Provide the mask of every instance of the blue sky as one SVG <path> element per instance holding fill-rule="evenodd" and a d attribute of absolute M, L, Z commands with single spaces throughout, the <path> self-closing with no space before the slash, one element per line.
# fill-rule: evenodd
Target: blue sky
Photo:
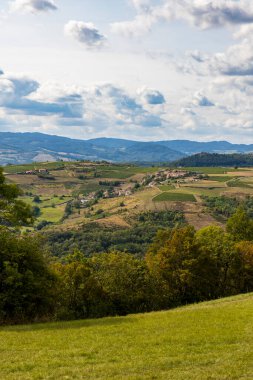
<path fill-rule="evenodd" d="M 0 130 L 17 132 L 34 131 L 85 139 L 104 136 L 117 137 L 140 140 L 189 139 L 202 141 L 211 140 L 226 140 L 237 142 L 253 143 L 253 0 L 55 0 L 3 0 L 0 6 L 0 70 Z"/>

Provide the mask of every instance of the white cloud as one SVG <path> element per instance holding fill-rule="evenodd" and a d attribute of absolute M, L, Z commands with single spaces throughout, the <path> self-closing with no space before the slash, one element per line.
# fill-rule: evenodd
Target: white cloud
<path fill-rule="evenodd" d="M 253 6 L 251 0 L 242 0 L 238 1 L 232 0 L 195 0 L 191 1 L 183 0 L 176 1 L 176 18 L 180 19 L 184 19 L 194 25 L 203 29 L 215 27 L 222 27 L 226 25 L 231 25 L 253 23 Z M 174 3 L 170 1 L 169 3 Z"/>
<path fill-rule="evenodd" d="M 88 48 L 99 48 L 104 45 L 105 41 L 106 41 L 106 37 L 102 34 L 99 31 L 94 25 L 93 23 L 87 23 L 80 21 L 70 20 L 65 26 L 64 30 L 66 35 L 73 38 L 81 43 Z"/>
<path fill-rule="evenodd" d="M 165 103 L 166 101 L 164 96 L 161 92 L 157 90 L 144 87 L 144 88 L 139 89 L 138 92 L 139 96 L 140 96 L 144 103 L 151 105 L 160 105 Z"/>
<path fill-rule="evenodd" d="M 39 125 L 44 130 L 57 131 L 60 127 L 61 133 L 70 134 L 76 128 L 80 131 L 86 132 L 107 134 L 108 129 L 112 129 L 114 133 L 120 131 L 126 131 L 134 128 L 143 132 L 146 129 L 152 129 L 163 128 L 163 121 L 160 112 L 152 112 L 141 103 L 139 96 L 135 93 L 131 94 L 121 87 L 110 84 L 97 85 L 91 88 L 63 88 L 58 87 L 55 89 L 51 86 L 45 85 L 41 87 L 40 83 L 28 77 L 21 75 L 2 75 L 0 78 L 0 124 L 9 128 L 12 124 L 14 129 L 19 125 L 20 130 L 33 130 L 33 124 L 36 131 Z M 159 94 L 158 90 L 154 95 Z"/>
<path fill-rule="evenodd" d="M 132 0 L 137 10 L 137 16 L 132 20 L 112 23 L 111 27 L 113 32 L 131 36 L 143 34 L 149 32 L 155 24 L 163 21 L 182 20 L 187 22 L 191 25 L 195 26 L 201 29 L 205 29 L 219 27 L 223 27 L 227 25 L 239 25 L 253 23 L 253 5 L 251 0 L 242 0 L 238 1 L 232 0 L 165 0 L 162 5 L 152 6 L 148 6 L 140 1 L 136 1 Z"/>
<path fill-rule="evenodd" d="M 208 55 L 198 51 L 187 51 L 183 60 L 179 60 L 175 61 L 175 65 L 180 72 L 197 75 L 214 76 L 229 76 L 234 77 L 253 76 L 253 24 L 241 26 L 238 31 L 234 34 L 234 38 L 238 39 L 239 41 L 230 46 L 223 52 L 219 52 L 212 55 Z"/>
<path fill-rule="evenodd" d="M 211 101 L 205 96 L 200 92 L 196 92 L 194 95 L 193 104 L 194 104 L 201 107 L 210 107 L 214 106 L 214 103 Z"/>
<path fill-rule="evenodd" d="M 55 98 L 54 101 L 42 101 L 38 99 L 33 99 L 32 96 L 36 93 L 40 86 L 40 84 L 32 79 L 21 75 L 15 76 L 2 75 L 0 78 L 0 108 L 4 109 L 7 115 L 21 114 L 30 116 L 34 115 L 41 116 L 57 116 L 63 118 L 82 118 L 82 110 L 83 102 L 81 97 L 77 94 Z"/>
<path fill-rule="evenodd" d="M 41 12 L 45 12 L 53 10 L 57 10 L 57 6 L 53 0 L 15 0 L 11 2 L 10 3 L 10 10 L 14 12 L 19 11 L 37 13 Z"/>
<path fill-rule="evenodd" d="M 217 72 L 223 75 L 234 76 L 244 76 L 253 75 L 253 43 L 249 43 L 246 39 L 240 44 L 232 45 L 225 53 L 221 53 L 215 54 L 210 62 L 210 69 L 215 72 Z"/>
<path fill-rule="evenodd" d="M 144 34 L 149 32 L 154 24 L 156 23 L 156 17 L 151 13 L 149 14 L 138 14 L 135 18 L 134 20 L 121 22 L 115 22 L 111 24 L 111 31 L 116 34 L 120 34 L 127 37 L 140 36 Z"/>
<path fill-rule="evenodd" d="M 151 2 L 151 0 L 131 0 L 132 3 L 135 8 L 139 11 L 145 10 L 150 6 Z"/>

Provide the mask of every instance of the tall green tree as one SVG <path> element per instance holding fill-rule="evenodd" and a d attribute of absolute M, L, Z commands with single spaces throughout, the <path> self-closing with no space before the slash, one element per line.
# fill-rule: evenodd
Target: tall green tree
<path fill-rule="evenodd" d="M 58 277 L 58 283 L 57 290 L 58 298 L 57 313 L 59 318 L 68 319 L 96 317 L 102 317 L 109 314 L 110 304 L 106 293 L 98 282 L 93 274 L 91 269 L 88 264 L 88 261 L 80 251 L 75 250 L 72 254 L 68 255 L 64 263 L 59 262 L 54 264 L 53 267 Z"/>
<path fill-rule="evenodd" d="M 244 292 L 252 292 L 253 290 L 253 243 L 248 241 L 242 241 L 242 242 L 237 243 L 236 248 L 240 256 L 242 263 L 242 274 L 241 272 L 242 286 L 241 291 Z"/>
<path fill-rule="evenodd" d="M 132 255 L 127 253 L 114 251 L 110 253 L 96 255 L 89 260 L 89 264 L 96 279 L 109 297 L 112 303 L 113 309 L 113 313 L 122 315 L 135 312 L 142 312 L 152 310 L 154 307 L 154 291 L 148 269 L 144 260 L 138 259 Z"/>
<path fill-rule="evenodd" d="M 205 278 L 208 280 L 210 292 L 210 298 L 222 297 L 223 296 L 232 295 L 240 292 L 241 286 L 241 276 L 242 262 L 235 245 L 234 237 L 218 226 L 210 226 L 204 228 L 197 232 L 196 239 L 200 248 L 202 253 L 201 256 L 206 258 L 206 273 Z M 205 267 L 204 263 L 200 265 Z"/>
<path fill-rule="evenodd" d="M 52 316 L 54 308 L 54 299 L 55 277 L 48 265 L 47 260 L 39 242 L 35 237 L 20 237 L 6 230 L 2 229 L 0 233 L 0 323 L 20 323 L 30 321 L 39 320 L 44 317 Z"/>
<path fill-rule="evenodd" d="M 19 236 L 13 233 L 13 227 L 18 227 L 33 222 L 32 211 L 30 207 L 17 198 L 23 193 L 16 185 L 7 184 L 2 170 L 0 167 L 0 323 L 18 323 L 37 320 L 52 314 L 54 307 L 54 291 L 55 277 L 50 269 L 39 240 L 34 236 Z"/>
<path fill-rule="evenodd" d="M 20 226 L 30 224 L 33 222 L 33 218 L 31 208 L 27 204 L 17 198 L 23 194 L 21 190 L 17 185 L 11 184 L 6 184 L 6 179 L 3 173 L 3 169 L 0 167 L 0 226 L 11 227 L 16 226 Z"/>
<path fill-rule="evenodd" d="M 242 208 L 238 208 L 234 215 L 228 219 L 226 229 L 227 227 L 227 230 L 233 237 L 236 241 L 252 241 L 253 239 L 253 221 L 248 215 L 246 211 Z"/>
<path fill-rule="evenodd" d="M 168 232 L 164 232 L 164 234 L 159 233 L 158 237 L 161 236 L 162 245 L 160 248 L 158 240 L 157 238 L 152 246 L 151 246 L 146 258 L 147 263 L 150 270 L 154 277 L 158 279 L 163 286 L 164 298 L 167 298 L 167 306 L 179 305 L 183 303 L 191 302 L 196 300 L 196 280 L 193 269 L 196 265 L 198 259 L 199 249 L 195 239 L 195 231 L 193 227 L 188 226 L 173 230 L 170 237 Z"/>

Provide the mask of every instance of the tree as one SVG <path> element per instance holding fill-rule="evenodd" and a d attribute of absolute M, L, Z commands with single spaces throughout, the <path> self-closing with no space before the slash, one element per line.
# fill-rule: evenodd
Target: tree
<path fill-rule="evenodd" d="M 37 195 L 35 195 L 33 199 L 33 202 L 36 203 L 41 203 L 41 200 L 39 196 Z"/>
<path fill-rule="evenodd" d="M 57 274 L 59 280 L 58 285 L 58 318 L 69 319 L 93 317 L 101 317 L 106 316 L 109 312 L 109 303 L 106 294 L 93 275 L 87 261 L 82 253 L 76 249 L 72 254 L 66 257 L 65 263 L 56 263 L 53 267 Z"/>
<path fill-rule="evenodd" d="M 45 254 L 41 248 L 41 244 L 37 239 L 28 237 L 19 237 L 8 231 L 2 229 L 0 233 L 0 323 L 20 323 L 37 320 L 52 314 L 54 310 L 54 288 L 56 279 L 53 273 L 48 266 Z"/>
<path fill-rule="evenodd" d="M 149 268 L 154 277 L 158 279 L 163 286 L 164 298 L 167 299 L 167 307 L 174 306 L 189 302 L 196 301 L 196 281 L 192 268 L 196 265 L 196 261 L 198 258 L 199 248 L 195 240 L 195 231 L 193 227 L 189 226 L 186 227 L 174 229 L 169 236 L 169 232 L 164 232 L 163 236 L 159 233 L 154 243 L 151 247 L 147 255 L 146 260 Z M 161 238 L 161 247 L 158 239 L 159 235 Z"/>
<path fill-rule="evenodd" d="M 241 291 L 246 292 L 252 292 L 253 290 L 253 244 L 252 242 L 242 241 L 242 242 L 237 243 L 236 248 L 240 256 L 242 263 L 242 269 L 241 278 L 243 283 L 242 286 Z"/>
<path fill-rule="evenodd" d="M 242 265 L 240 257 L 235 247 L 234 237 L 230 234 L 226 232 L 219 226 L 210 226 L 197 231 L 196 238 L 202 253 L 208 261 L 206 276 L 208 280 L 210 292 L 210 298 L 214 298 L 236 294 L 240 292 L 241 284 L 241 276 L 240 276 Z"/>
<path fill-rule="evenodd" d="M 112 303 L 112 313 L 122 315 L 135 312 L 144 312 L 153 309 L 154 293 L 152 286 L 151 281 L 147 267 L 144 261 L 136 258 L 132 255 L 127 253 L 114 251 L 110 253 L 96 255 L 89 260 L 89 264 L 97 281 L 107 294 Z"/>
<path fill-rule="evenodd" d="M 228 219 L 226 229 L 227 227 L 227 232 L 229 232 L 233 237 L 236 241 L 252 241 L 253 239 L 253 220 L 247 215 L 246 211 L 242 208 L 238 208 L 236 212 L 232 217 Z"/>
<path fill-rule="evenodd" d="M 33 216 L 36 218 L 40 216 L 41 214 L 41 209 L 37 206 L 33 206 L 31 211 L 32 211 Z"/>
<path fill-rule="evenodd" d="M 14 184 L 6 184 L 6 180 L 3 174 L 3 170 L 4 169 L 0 168 L 0 225 L 7 227 L 19 226 L 31 224 L 33 220 L 32 212 L 30 207 L 22 201 L 17 198 L 22 195 L 22 191 Z"/>
<path fill-rule="evenodd" d="M 242 285 L 241 277 L 242 269 L 242 261 L 235 247 L 235 242 L 232 236 L 224 231 L 219 226 L 211 226 L 201 230 L 196 233 L 193 227 L 189 226 L 172 230 L 170 234 L 166 231 L 160 232 L 148 252 L 146 259 L 149 268 L 154 277 L 161 285 L 163 296 L 167 303 L 167 307 L 193 302 L 201 301 L 234 294 L 239 293 Z"/>

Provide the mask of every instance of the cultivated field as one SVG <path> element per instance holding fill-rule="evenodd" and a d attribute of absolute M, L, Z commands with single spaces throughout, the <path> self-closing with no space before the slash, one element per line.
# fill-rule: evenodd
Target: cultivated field
<path fill-rule="evenodd" d="M 116 165 L 103 163 L 81 162 L 58 162 L 4 167 L 9 182 L 16 183 L 20 185 L 24 192 L 23 200 L 40 209 L 36 224 L 48 222 L 51 228 L 69 229 L 78 228 L 82 225 L 94 221 L 110 226 L 115 225 L 128 227 L 129 223 L 129 217 L 144 211 L 180 210 L 184 212 L 187 221 L 197 228 L 203 227 L 211 223 L 221 224 L 221 220 L 215 220 L 212 213 L 204 206 L 203 197 L 236 197 L 242 199 L 248 196 L 253 196 L 253 168 L 236 169 L 230 168 L 186 168 L 187 172 L 195 172 L 200 177 L 194 180 L 189 176 L 185 178 L 172 179 L 161 182 L 146 184 L 145 179 L 151 176 L 155 177 L 158 173 L 169 168 L 147 167 L 139 167 L 131 165 Z M 118 188 L 119 194 L 101 196 L 101 192 L 105 194 L 108 190 L 116 192 Z M 38 170 L 47 170 L 47 175 L 38 175 Z M 40 203 L 33 202 L 35 195 L 40 197 Z M 71 203 L 71 212 L 66 213 L 66 206 Z M 92 197 L 99 197 L 93 202 L 89 202 Z M 31 174 L 24 174 L 28 171 L 36 171 Z"/>

